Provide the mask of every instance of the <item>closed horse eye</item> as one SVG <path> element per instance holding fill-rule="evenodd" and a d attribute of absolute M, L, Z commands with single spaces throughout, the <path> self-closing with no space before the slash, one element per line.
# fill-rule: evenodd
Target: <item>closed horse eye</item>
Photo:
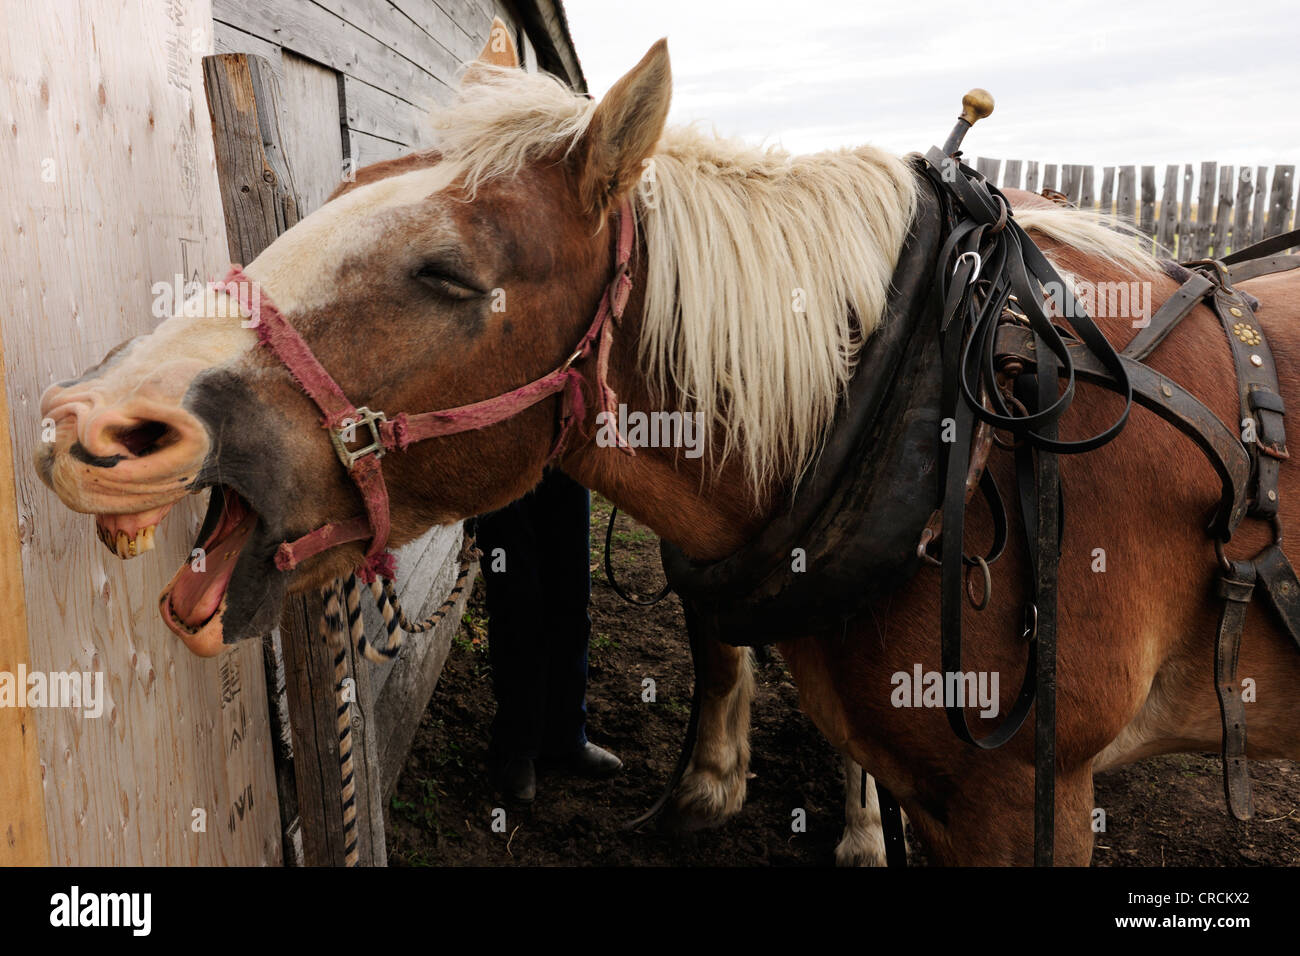
<path fill-rule="evenodd" d="M 442 265 L 427 264 L 414 271 L 413 276 L 440 296 L 459 301 L 463 301 L 481 297 L 485 293 L 463 277 L 452 272 Z"/>

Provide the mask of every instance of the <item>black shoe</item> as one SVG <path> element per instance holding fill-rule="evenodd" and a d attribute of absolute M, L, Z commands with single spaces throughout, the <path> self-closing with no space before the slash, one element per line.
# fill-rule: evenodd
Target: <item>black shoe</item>
<path fill-rule="evenodd" d="M 526 757 L 516 757 L 505 761 L 493 769 L 492 778 L 494 787 L 503 798 L 512 803 L 525 805 L 533 803 L 536 796 L 536 774 L 533 760 Z"/>
<path fill-rule="evenodd" d="M 622 768 L 622 761 L 614 754 L 588 741 L 581 747 L 567 754 L 546 758 L 545 769 L 591 779 L 601 779 L 611 777 Z"/>

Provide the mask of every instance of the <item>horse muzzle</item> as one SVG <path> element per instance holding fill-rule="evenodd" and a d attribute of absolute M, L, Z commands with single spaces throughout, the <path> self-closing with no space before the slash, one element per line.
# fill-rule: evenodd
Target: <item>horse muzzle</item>
<path fill-rule="evenodd" d="M 212 444 L 203 423 L 181 405 L 135 392 L 117 400 L 107 390 L 80 382 L 69 387 L 53 386 L 42 396 L 40 409 L 47 440 L 34 457 L 38 474 L 71 510 L 96 515 L 99 537 L 112 552 L 127 560 L 153 548 L 155 528 L 175 502 L 196 489 L 195 480 Z"/>
<path fill-rule="evenodd" d="M 197 655 L 214 657 L 225 644 L 273 626 L 279 603 L 271 591 L 283 591 L 282 574 L 268 573 L 269 558 L 264 526 L 246 494 L 248 487 L 266 487 L 261 475 L 238 477 L 239 466 L 215 460 L 211 426 L 187 404 L 134 390 L 115 397 L 111 384 L 83 382 L 49 388 L 41 401 L 42 424 L 49 439 L 34 457 L 38 474 L 71 510 L 94 515 L 99 539 L 117 557 L 129 560 L 154 549 L 159 524 L 180 498 L 212 487 L 209 511 L 188 558 L 159 595 L 159 612 L 165 624 Z"/>

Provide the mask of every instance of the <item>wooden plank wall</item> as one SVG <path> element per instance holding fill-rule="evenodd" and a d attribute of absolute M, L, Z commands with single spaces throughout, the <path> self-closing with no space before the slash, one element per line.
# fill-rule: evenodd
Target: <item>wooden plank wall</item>
<path fill-rule="evenodd" d="M 87 0 L 78 4 L 0 6 L 5 135 L 0 142 L 0 203 L 12 220 L 0 239 L 0 331 L 6 367 L 5 397 L 14 449 L 0 464 L 13 478 L 28 629 L 27 659 L 0 660 L 0 670 L 101 673 L 106 701 L 98 720 L 70 708 L 42 708 L 24 715 L 35 724 L 49 861 L 60 865 L 278 864 L 281 852 L 260 649 L 254 640 L 206 661 L 189 654 L 159 620 L 155 597 L 187 554 L 203 510 L 201 500 L 179 503 L 160 530 L 156 552 L 124 563 L 97 541 L 91 517 L 72 513 L 37 479 L 30 462 L 42 434 L 36 403 L 47 385 L 82 372 L 120 341 L 154 327 L 152 285 L 182 274 L 202 279 L 218 271 L 227 257 L 199 59 L 212 32 L 208 0 L 133 3 Z M 12 559 L 13 526 L 6 526 L 0 543 Z M 0 834 L 14 808 L 0 805 Z"/>
<path fill-rule="evenodd" d="M 450 101 L 462 63 L 476 57 L 485 45 L 493 16 L 499 16 L 513 29 L 526 68 L 536 69 L 537 54 L 512 6 L 497 0 L 288 0 L 268 4 L 263 0 L 213 0 L 218 52 L 254 52 L 278 64 L 284 51 L 333 71 L 339 85 L 340 122 L 343 133 L 344 160 L 356 168 L 432 145 L 433 133 L 426 118 L 430 108 Z M 283 82 L 285 112 L 295 109 L 294 92 Z"/>
<path fill-rule="evenodd" d="M 1095 176 L 1095 166 L 1062 165 L 1062 191 L 1073 204 L 1124 218 L 1165 250 L 1182 260 L 1222 255 L 1268 237 L 1300 227 L 1296 212 L 1300 207 L 1294 165 L 1232 167 L 1211 162 L 1165 166 L 1162 174 L 1155 166 L 1102 166 L 1100 194 L 1094 198 L 1090 186 Z M 1053 189 L 1055 166 L 1047 165 L 1048 174 L 1040 181 L 1037 176 L 1040 163 L 977 157 L 974 167 L 1004 188 L 1022 188 L 1036 192 L 1045 187 Z"/>

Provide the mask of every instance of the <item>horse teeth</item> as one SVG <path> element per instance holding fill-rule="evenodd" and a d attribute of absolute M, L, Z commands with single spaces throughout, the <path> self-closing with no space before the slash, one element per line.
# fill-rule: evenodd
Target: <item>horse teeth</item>
<path fill-rule="evenodd" d="M 109 550 L 122 559 L 129 559 L 155 549 L 155 535 L 157 524 L 137 529 L 132 537 L 124 530 L 113 530 L 96 523 L 96 535 Z"/>

